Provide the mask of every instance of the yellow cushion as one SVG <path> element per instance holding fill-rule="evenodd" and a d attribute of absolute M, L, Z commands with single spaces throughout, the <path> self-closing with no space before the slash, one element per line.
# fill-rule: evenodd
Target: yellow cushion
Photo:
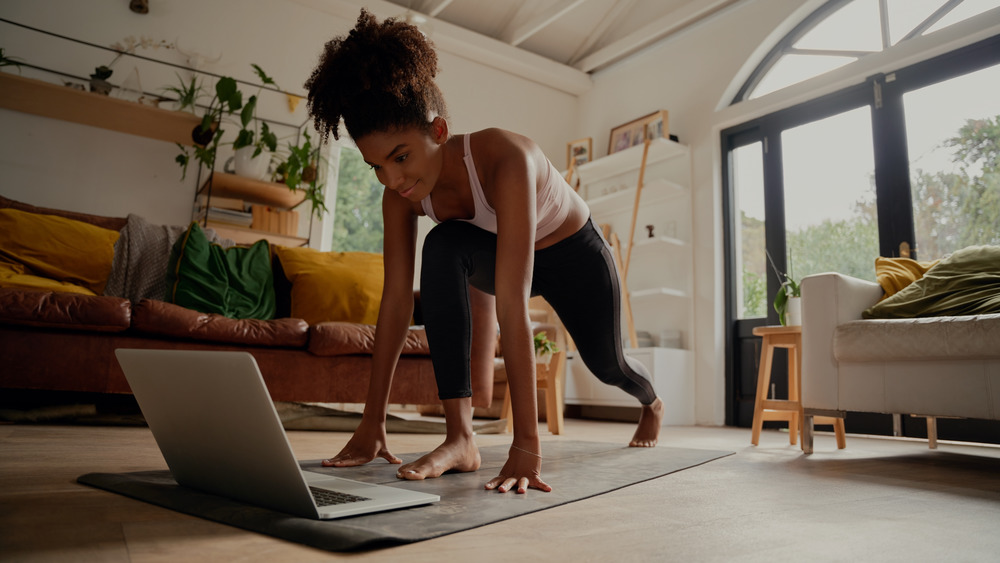
<path fill-rule="evenodd" d="M 2 284 L 14 285 L 14 274 L 44 278 L 66 283 L 54 285 L 62 287 L 66 284 L 81 286 L 94 294 L 102 294 L 110 272 L 114 255 L 114 245 L 119 236 L 118 232 L 79 221 L 51 215 L 38 214 L 12 209 L 0 209 L 0 257 L 6 263 L 24 266 L 20 271 L 8 274 Z"/>
<path fill-rule="evenodd" d="M 78 293 L 88 295 L 95 295 L 93 291 L 81 286 L 44 277 L 37 276 L 26 273 L 26 269 L 22 264 L 9 262 L 0 256 L 0 287 L 10 287 L 26 289 L 35 289 L 60 292 Z"/>
<path fill-rule="evenodd" d="M 277 246 L 276 251 L 286 276 L 292 284 L 291 297 L 291 316 L 306 320 L 310 325 L 330 321 L 352 322 L 374 325 L 377 320 L 383 284 L 383 258 L 381 254 L 361 252 L 322 252 L 308 248 L 291 248 Z"/>
<path fill-rule="evenodd" d="M 883 299 L 891 296 L 922 277 L 932 267 L 941 260 L 919 262 L 908 258 L 893 258 L 877 257 L 875 263 L 877 279 L 884 292 Z"/>

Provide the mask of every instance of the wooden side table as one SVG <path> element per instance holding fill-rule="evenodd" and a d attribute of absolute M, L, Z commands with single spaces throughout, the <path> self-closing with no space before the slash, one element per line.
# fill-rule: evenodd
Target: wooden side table
<path fill-rule="evenodd" d="M 758 445 L 763 421 L 789 421 L 789 442 L 792 446 L 798 442 L 798 433 L 802 429 L 803 417 L 801 401 L 801 357 L 802 343 L 801 326 L 765 326 L 753 328 L 753 334 L 762 337 L 762 344 L 752 428 L 752 445 Z M 767 392 L 770 386 L 773 357 L 775 348 L 784 348 L 788 350 L 788 400 L 767 399 Z M 814 417 L 814 424 L 833 424 L 838 448 L 842 449 L 846 447 L 846 439 L 843 419 L 830 417 Z"/>

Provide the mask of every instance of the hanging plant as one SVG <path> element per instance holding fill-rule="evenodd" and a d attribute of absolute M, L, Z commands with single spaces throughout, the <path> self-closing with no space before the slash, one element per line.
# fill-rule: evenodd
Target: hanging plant
<path fill-rule="evenodd" d="M 174 160 L 182 167 L 182 181 L 186 176 L 186 171 L 192 157 L 211 171 L 214 167 L 217 150 L 224 132 L 221 128 L 222 118 L 226 115 L 231 115 L 242 108 L 242 94 L 238 88 L 235 80 L 230 77 L 222 77 L 216 82 L 215 93 L 199 125 L 195 126 L 192 132 L 193 147 L 187 147 L 183 145 L 177 145 L 181 152 Z"/>
<path fill-rule="evenodd" d="M 272 153 L 277 150 L 277 137 L 269 128 L 268 123 L 256 118 L 257 103 L 261 88 L 256 95 L 251 96 L 243 107 L 240 116 L 241 128 L 233 145 L 234 150 L 249 146 L 254 146 L 253 158 L 259 156 L 265 148 Z M 255 64 L 251 64 L 262 84 L 277 86 L 276 82 L 264 72 L 262 68 Z M 259 122 L 261 130 L 254 129 Z"/>
<path fill-rule="evenodd" d="M 318 182 L 318 164 L 322 160 L 319 151 L 319 147 L 313 147 L 308 131 L 303 132 L 304 141 L 300 144 L 288 143 L 288 157 L 278 165 L 275 172 L 276 180 L 285 183 L 291 190 L 304 189 L 305 193 L 305 200 L 311 203 L 312 213 L 317 215 L 326 211 L 324 192 L 324 185 Z"/>

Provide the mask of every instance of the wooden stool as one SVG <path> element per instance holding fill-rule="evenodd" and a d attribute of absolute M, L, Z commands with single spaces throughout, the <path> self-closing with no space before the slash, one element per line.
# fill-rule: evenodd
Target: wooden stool
<path fill-rule="evenodd" d="M 559 435 L 563 433 L 564 423 L 564 385 L 566 352 L 563 350 L 554 353 L 548 365 L 542 364 L 536 364 L 537 389 L 544 389 L 546 397 L 546 417 L 548 429 L 552 434 Z M 513 431 L 511 395 L 508 375 L 508 384 L 506 388 L 504 403 L 501 417 L 507 419 L 507 432 Z"/>
<path fill-rule="evenodd" d="M 762 344 L 752 428 L 752 445 L 758 445 L 763 421 L 789 421 L 789 444 L 794 445 L 798 440 L 798 433 L 802 429 L 803 417 L 801 401 L 801 355 L 802 343 L 801 326 L 765 326 L 753 328 L 753 334 L 762 337 Z M 784 348 L 788 350 L 788 400 L 767 399 L 767 392 L 770 386 L 773 356 L 775 348 Z M 833 424 L 839 450 L 846 447 L 844 420 L 840 418 L 818 416 L 814 418 L 814 424 Z"/>

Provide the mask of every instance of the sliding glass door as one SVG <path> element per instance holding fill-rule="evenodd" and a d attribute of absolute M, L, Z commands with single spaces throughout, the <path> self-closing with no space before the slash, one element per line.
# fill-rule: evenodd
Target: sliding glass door
<path fill-rule="evenodd" d="M 1000 98 L 995 93 L 1000 80 L 1000 37 L 995 37 L 955 52 L 886 74 L 874 75 L 861 84 L 726 130 L 722 135 L 727 277 L 727 425 L 750 426 L 760 341 L 750 334 L 754 326 L 778 323 L 771 303 L 781 282 L 778 274 L 787 272 L 796 279 L 831 270 L 874 281 L 875 256 L 906 256 L 931 260 L 970 244 L 1000 244 Z M 848 416 L 848 431 L 891 432 L 893 424 L 886 417 Z M 1000 441 L 997 431 L 970 430 L 975 424 L 957 422 L 953 425 L 964 439 Z"/>

